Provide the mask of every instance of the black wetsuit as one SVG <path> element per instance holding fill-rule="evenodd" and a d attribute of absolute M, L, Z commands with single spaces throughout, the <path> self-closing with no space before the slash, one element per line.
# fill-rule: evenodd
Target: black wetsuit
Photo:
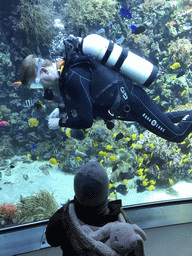
<path fill-rule="evenodd" d="M 67 69 L 61 73 L 59 83 L 61 95 L 68 107 L 76 110 L 77 116 L 74 117 L 70 116 L 64 123 L 62 119 L 60 119 L 59 126 L 80 129 L 92 127 L 94 117 L 100 117 L 106 121 L 117 118 L 117 115 L 112 116 L 109 110 L 112 109 L 118 97 L 123 97 L 119 91 L 121 86 L 126 89 L 126 93 L 128 94 L 128 100 L 124 101 L 122 106 L 122 101 L 117 105 L 122 107 L 118 114 L 120 116 L 125 120 L 130 121 L 135 121 L 153 133 L 169 141 L 176 142 L 182 142 L 192 130 L 192 111 L 180 111 L 165 113 L 159 110 L 141 86 L 133 85 L 132 81 L 109 68 L 88 57 L 84 57 L 80 55 L 70 62 Z M 126 104 L 126 113 L 123 109 Z M 174 125 L 174 123 L 179 123 L 178 125 Z"/>

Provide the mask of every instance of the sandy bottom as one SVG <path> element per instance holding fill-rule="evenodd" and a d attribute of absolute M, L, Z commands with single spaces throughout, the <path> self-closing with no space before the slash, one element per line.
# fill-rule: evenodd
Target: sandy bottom
<path fill-rule="evenodd" d="M 53 194 L 55 198 L 59 205 L 63 204 L 69 199 L 73 199 L 74 195 L 73 185 L 74 175 L 71 175 L 63 173 L 58 166 L 53 166 L 47 161 L 36 161 L 29 163 L 24 163 L 21 161 L 17 161 L 14 168 L 9 168 L 10 162 L 6 167 L 1 167 L 0 192 L 0 204 L 7 203 L 14 203 L 14 204 L 19 202 L 20 194 L 24 197 L 32 195 L 33 193 L 37 193 L 41 190 L 46 190 Z M 187 198 L 192 197 L 192 183 L 188 183 L 181 181 L 171 187 L 171 192 L 170 190 L 162 189 L 163 190 L 158 189 L 151 191 L 146 191 L 141 193 L 137 193 L 135 188 L 130 189 L 126 196 L 117 193 L 117 199 L 122 199 L 122 204 L 125 205 L 139 204 L 141 203 L 157 201 L 168 200 L 180 198 Z M 129 180 L 128 183 L 133 184 L 133 181 Z M 28 175 L 28 180 L 23 179 Z M 11 171 L 7 172 L 7 167 Z M 12 174 L 9 176 L 5 175 L 7 174 Z M 42 171 L 43 168 L 46 171 Z"/>

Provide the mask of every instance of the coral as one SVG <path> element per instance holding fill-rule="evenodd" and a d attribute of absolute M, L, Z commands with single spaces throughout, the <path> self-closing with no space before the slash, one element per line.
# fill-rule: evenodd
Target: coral
<path fill-rule="evenodd" d="M 103 26 L 107 25 L 108 22 L 113 20 L 115 16 L 116 12 L 116 8 L 117 2 L 116 0 L 81 0 L 82 1 L 76 0 L 68 0 L 68 5 L 69 3 L 67 10 L 69 17 L 68 21 L 70 26 L 71 27 L 72 27 L 74 31 L 79 31 L 79 29 L 84 29 L 84 32 L 87 33 L 90 31 L 90 27 L 94 27 Z"/>
<path fill-rule="evenodd" d="M 153 12 L 152 11 L 160 6 L 163 6 L 165 2 L 165 0 L 152 0 L 154 1 L 148 0 L 144 0 L 143 7 L 143 11 L 147 13 L 149 12 Z"/>
<path fill-rule="evenodd" d="M 4 216 L 8 217 L 12 217 L 10 218 L 15 219 L 17 210 L 16 206 L 11 203 L 7 204 L 3 203 L 3 205 L 0 205 L 0 214 L 1 212 Z"/>
<path fill-rule="evenodd" d="M 31 42 L 32 43 L 37 42 L 35 43 L 40 43 L 44 45 L 49 46 L 54 36 L 54 27 L 52 21 L 52 14 L 50 10 L 51 9 L 46 8 L 46 6 L 32 4 L 30 1 L 22 1 L 22 2 L 18 7 L 19 12 L 20 10 L 21 16 L 19 22 L 18 21 L 17 28 L 21 31 L 22 31 L 30 38 Z M 29 40 L 27 44 L 30 44 Z"/>
<path fill-rule="evenodd" d="M 177 38 L 177 40 L 175 41 L 171 41 L 169 44 L 168 51 L 173 62 L 174 62 L 178 61 L 183 63 L 186 67 L 189 67 L 191 64 L 192 46 L 191 42 L 187 39 L 184 37 L 182 38 Z"/>
<path fill-rule="evenodd" d="M 53 194 L 50 194 L 48 191 L 44 190 L 40 190 L 40 192 L 24 198 L 25 197 L 20 196 L 20 201 L 17 205 L 18 210 L 16 214 L 16 220 L 19 224 L 42 220 L 50 218 L 57 210 L 58 209 L 58 205 L 53 196 Z"/>
<path fill-rule="evenodd" d="M 144 131 L 142 140 L 136 140 L 136 146 L 142 145 L 141 149 L 137 149 L 137 156 L 136 160 L 138 169 L 135 173 L 139 176 L 141 181 L 154 181 L 154 184 L 151 183 L 151 186 L 155 184 L 160 187 L 168 187 L 172 185 L 170 181 L 171 179 L 175 183 L 180 180 L 185 179 L 183 180 L 191 181 L 191 152 L 190 154 L 191 146 L 191 134 L 180 144 L 167 141 L 155 135 L 151 136 L 151 133 L 148 131 Z M 150 182 L 146 184 L 150 186 Z"/>
<path fill-rule="evenodd" d="M 4 105 L 0 105 L 0 112 L 4 119 L 5 118 L 9 118 L 9 117 L 11 113 L 11 109 L 7 108 L 8 107 Z"/>
<path fill-rule="evenodd" d="M 14 140 L 10 137 L 12 136 L 6 135 L 2 135 L 0 138 L 0 157 L 4 157 L 5 158 L 14 156 L 15 154 L 14 146 L 12 142 Z"/>
<path fill-rule="evenodd" d="M 150 51 L 149 46 L 151 44 L 151 40 L 150 40 L 149 36 L 148 36 L 144 34 L 139 34 L 137 35 L 128 33 L 127 36 L 127 41 L 131 43 L 132 44 L 134 43 L 135 45 L 133 46 L 137 49 L 140 49 L 143 55 L 148 56 L 149 56 Z"/>
<path fill-rule="evenodd" d="M 35 118 L 30 118 L 28 121 L 28 125 L 31 127 L 37 127 L 39 123 L 39 121 Z"/>

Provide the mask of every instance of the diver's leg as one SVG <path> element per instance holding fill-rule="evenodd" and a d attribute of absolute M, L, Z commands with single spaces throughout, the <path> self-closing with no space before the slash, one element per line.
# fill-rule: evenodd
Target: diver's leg
<path fill-rule="evenodd" d="M 190 110 L 183 110 L 181 111 L 176 111 L 164 113 L 173 123 L 179 123 L 184 117 L 185 116 L 189 114 L 190 115 L 192 111 Z"/>
<path fill-rule="evenodd" d="M 169 141 L 176 142 L 182 142 L 192 130 L 192 111 L 184 111 L 182 117 L 181 113 L 173 114 L 177 112 L 172 112 L 165 114 L 157 108 L 153 102 L 150 98 L 142 88 L 138 86 L 134 86 L 134 88 L 131 94 L 129 99 L 130 113 L 131 118 L 132 118 L 141 125 L 150 131 L 163 138 Z M 174 122 L 179 122 L 179 125 L 174 125 L 173 121 Z"/>

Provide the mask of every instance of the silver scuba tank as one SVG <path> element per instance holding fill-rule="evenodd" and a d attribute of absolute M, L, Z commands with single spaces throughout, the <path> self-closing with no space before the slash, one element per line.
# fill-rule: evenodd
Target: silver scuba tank
<path fill-rule="evenodd" d="M 99 35 L 95 34 L 91 34 L 83 38 L 78 38 L 83 54 L 93 57 L 94 59 L 111 68 L 139 84 L 149 87 L 154 80 L 158 72 L 158 68 L 147 60 L 139 56 L 107 39 Z"/>

